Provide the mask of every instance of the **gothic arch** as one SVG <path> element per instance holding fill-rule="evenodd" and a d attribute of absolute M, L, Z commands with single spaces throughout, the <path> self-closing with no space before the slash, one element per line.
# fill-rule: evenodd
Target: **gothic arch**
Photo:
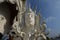
<path fill-rule="evenodd" d="M 15 17 L 16 16 L 17 16 L 18 11 L 16 9 L 16 4 L 12 4 L 7 2 L 3 2 L 1 3 L 0 4 L 0 15 L 4 16 L 6 20 L 6 22 L 3 27 L 4 31 L 4 33 L 8 33 L 10 30 L 13 23 L 13 21 Z M 3 18 L 2 17 L 2 19 L 3 19 Z M 1 26 L 0 25 L 0 27 L 1 27 Z M 0 29 L 0 31 L 1 31 L 1 30 Z M 7 30 L 8 30 L 8 31 L 7 32 Z"/>

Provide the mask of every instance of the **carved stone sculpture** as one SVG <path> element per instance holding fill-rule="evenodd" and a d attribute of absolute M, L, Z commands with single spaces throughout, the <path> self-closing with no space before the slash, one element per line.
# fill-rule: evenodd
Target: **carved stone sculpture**
<path fill-rule="evenodd" d="M 33 11 L 30 7 L 30 4 L 28 9 L 27 10 L 26 5 L 26 0 L 2 0 L 2 1 L 0 0 L 1 2 L 5 2 L 4 1 L 9 2 L 13 4 L 16 4 L 16 10 L 18 10 L 17 16 L 14 17 L 14 22 L 13 20 L 12 28 L 9 33 L 10 34 L 15 37 L 12 39 L 15 40 L 44 40 L 45 39 L 46 40 L 46 36 L 44 32 L 45 32 L 46 27 L 46 23 L 44 21 L 41 25 L 40 22 L 40 18 L 41 20 L 40 13 L 36 14 L 37 13 Z M 0 20 L 2 27 L 4 25 L 6 21 L 4 16 L 1 16 L 0 14 Z M 5 21 L 4 24 L 3 23 L 2 25 L 3 21 Z M 1 28 L 0 30 L 1 32 Z M 1 22 L 1 20 L 2 20 L 2 21 Z M 2 33 L 3 33 L 3 32 L 2 31 Z"/>

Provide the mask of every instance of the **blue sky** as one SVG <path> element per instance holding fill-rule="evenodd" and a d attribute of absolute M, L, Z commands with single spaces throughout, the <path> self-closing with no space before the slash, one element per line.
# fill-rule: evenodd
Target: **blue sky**
<path fill-rule="evenodd" d="M 49 36 L 52 37 L 58 36 L 60 33 L 60 0 L 31 0 L 27 1 L 30 2 L 32 8 L 35 8 L 33 7 L 37 6 L 37 12 L 39 9 L 44 20 L 45 19 L 46 20 L 47 28 L 48 30 L 48 28 L 51 29 L 50 34 Z"/>

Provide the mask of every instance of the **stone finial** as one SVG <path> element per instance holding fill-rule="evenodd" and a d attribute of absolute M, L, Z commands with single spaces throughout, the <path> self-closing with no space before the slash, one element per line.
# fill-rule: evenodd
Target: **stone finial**
<path fill-rule="evenodd" d="M 37 6 L 35 6 L 33 10 L 35 13 L 36 15 Z"/>

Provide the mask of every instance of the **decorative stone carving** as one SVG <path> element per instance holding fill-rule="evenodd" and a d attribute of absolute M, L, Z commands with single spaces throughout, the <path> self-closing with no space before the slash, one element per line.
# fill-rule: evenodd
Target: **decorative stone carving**
<path fill-rule="evenodd" d="M 35 14 L 34 11 L 33 12 L 31 8 L 29 7 L 27 10 L 26 7 L 26 2 L 25 4 L 26 0 L 4 0 L 0 2 L 6 1 L 11 3 L 14 4 L 16 3 L 17 4 L 16 7 L 18 11 L 17 17 L 16 15 L 12 25 L 12 31 L 11 29 L 9 35 L 10 33 L 13 37 L 14 36 L 13 40 L 21 40 L 19 39 L 24 40 L 41 40 L 45 39 L 46 40 L 46 36 L 44 32 L 46 28 L 46 23 L 44 21 L 41 26 L 40 21 L 40 12 L 37 16 L 35 11 Z M 3 27 L 5 24 L 6 20 L 4 16 L 0 15 L 0 23 Z M 3 30 L 0 32 L 4 33 L 2 31 L 4 30 L 0 29 L 1 30 Z M 16 21 L 16 19 L 17 19 L 17 20 Z"/>

